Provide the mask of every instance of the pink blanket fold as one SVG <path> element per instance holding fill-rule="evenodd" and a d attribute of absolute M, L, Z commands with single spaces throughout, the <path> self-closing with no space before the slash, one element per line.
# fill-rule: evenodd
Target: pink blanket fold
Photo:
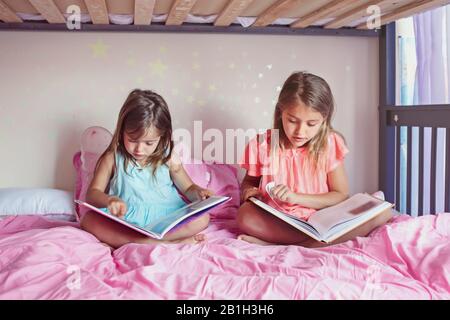
<path fill-rule="evenodd" d="M 112 252 L 92 235 L 81 230 L 76 223 L 52 221 L 36 216 L 10 217 L 0 222 L 0 299 L 450 299 L 450 213 L 414 218 L 399 215 L 390 223 L 372 232 L 369 236 L 326 248 L 311 249 L 294 246 L 259 246 L 235 239 L 238 232 L 233 219 L 214 219 L 206 231 L 208 242 L 200 245 L 181 244 L 163 245 L 147 245 L 129 244 Z"/>

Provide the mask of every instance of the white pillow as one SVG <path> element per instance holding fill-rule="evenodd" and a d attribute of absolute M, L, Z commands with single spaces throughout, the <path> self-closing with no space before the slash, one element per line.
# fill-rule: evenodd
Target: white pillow
<path fill-rule="evenodd" d="M 46 188 L 0 188 L 0 216 L 15 215 L 39 215 L 54 219 L 70 221 L 75 221 L 75 213 L 73 195 L 71 192 L 63 190 Z"/>

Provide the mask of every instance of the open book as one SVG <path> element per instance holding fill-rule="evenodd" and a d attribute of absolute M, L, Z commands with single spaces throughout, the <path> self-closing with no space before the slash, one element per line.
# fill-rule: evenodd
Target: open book
<path fill-rule="evenodd" d="M 374 197 L 366 193 L 359 193 L 352 196 L 346 200 L 336 205 L 316 211 L 307 221 L 282 212 L 263 202 L 253 197 L 248 199 L 263 209 L 277 217 L 316 240 L 322 242 L 329 243 L 333 241 L 352 230 L 393 207 L 393 204 Z"/>
<path fill-rule="evenodd" d="M 212 196 L 204 200 L 198 200 L 187 205 L 143 227 L 137 225 L 115 216 L 108 212 L 98 208 L 80 200 L 75 200 L 75 202 L 92 210 L 102 215 L 126 226 L 147 236 L 158 239 L 162 239 L 164 235 L 176 226 L 182 223 L 186 219 L 194 215 L 198 214 L 198 215 L 230 200 L 232 197 L 218 196 Z"/>

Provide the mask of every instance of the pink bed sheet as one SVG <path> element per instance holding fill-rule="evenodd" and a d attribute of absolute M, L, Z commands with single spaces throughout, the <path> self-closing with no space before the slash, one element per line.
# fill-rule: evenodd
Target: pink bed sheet
<path fill-rule="evenodd" d="M 209 240 L 204 244 L 147 245 L 129 244 L 112 252 L 93 236 L 79 229 L 76 223 L 52 221 L 37 216 L 11 217 L 0 222 L 0 299 L 450 299 L 450 213 L 415 218 L 397 215 L 394 221 L 372 232 L 369 236 L 326 248 L 311 249 L 294 246 L 260 246 L 236 240 L 237 231 L 234 219 L 215 219 L 205 232 Z"/>

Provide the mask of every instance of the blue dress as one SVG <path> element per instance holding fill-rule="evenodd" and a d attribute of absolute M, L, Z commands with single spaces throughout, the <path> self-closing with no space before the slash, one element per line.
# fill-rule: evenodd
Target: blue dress
<path fill-rule="evenodd" d="M 124 218 L 125 220 L 143 227 L 168 214 L 186 205 L 179 194 L 171 178 L 168 165 L 162 165 L 158 167 L 153 176 L 153 169 L 151 166 L 143 167 L 136 163 L 129 161 L 126 173 L 124 169 L 124 156 L 117 152 L 115 158 L 116 162 L 116 166 L 114 175 L 110 182 L 109 191 L 109 195 L 117 196 L 127 204 L 127 212 Z"/>

